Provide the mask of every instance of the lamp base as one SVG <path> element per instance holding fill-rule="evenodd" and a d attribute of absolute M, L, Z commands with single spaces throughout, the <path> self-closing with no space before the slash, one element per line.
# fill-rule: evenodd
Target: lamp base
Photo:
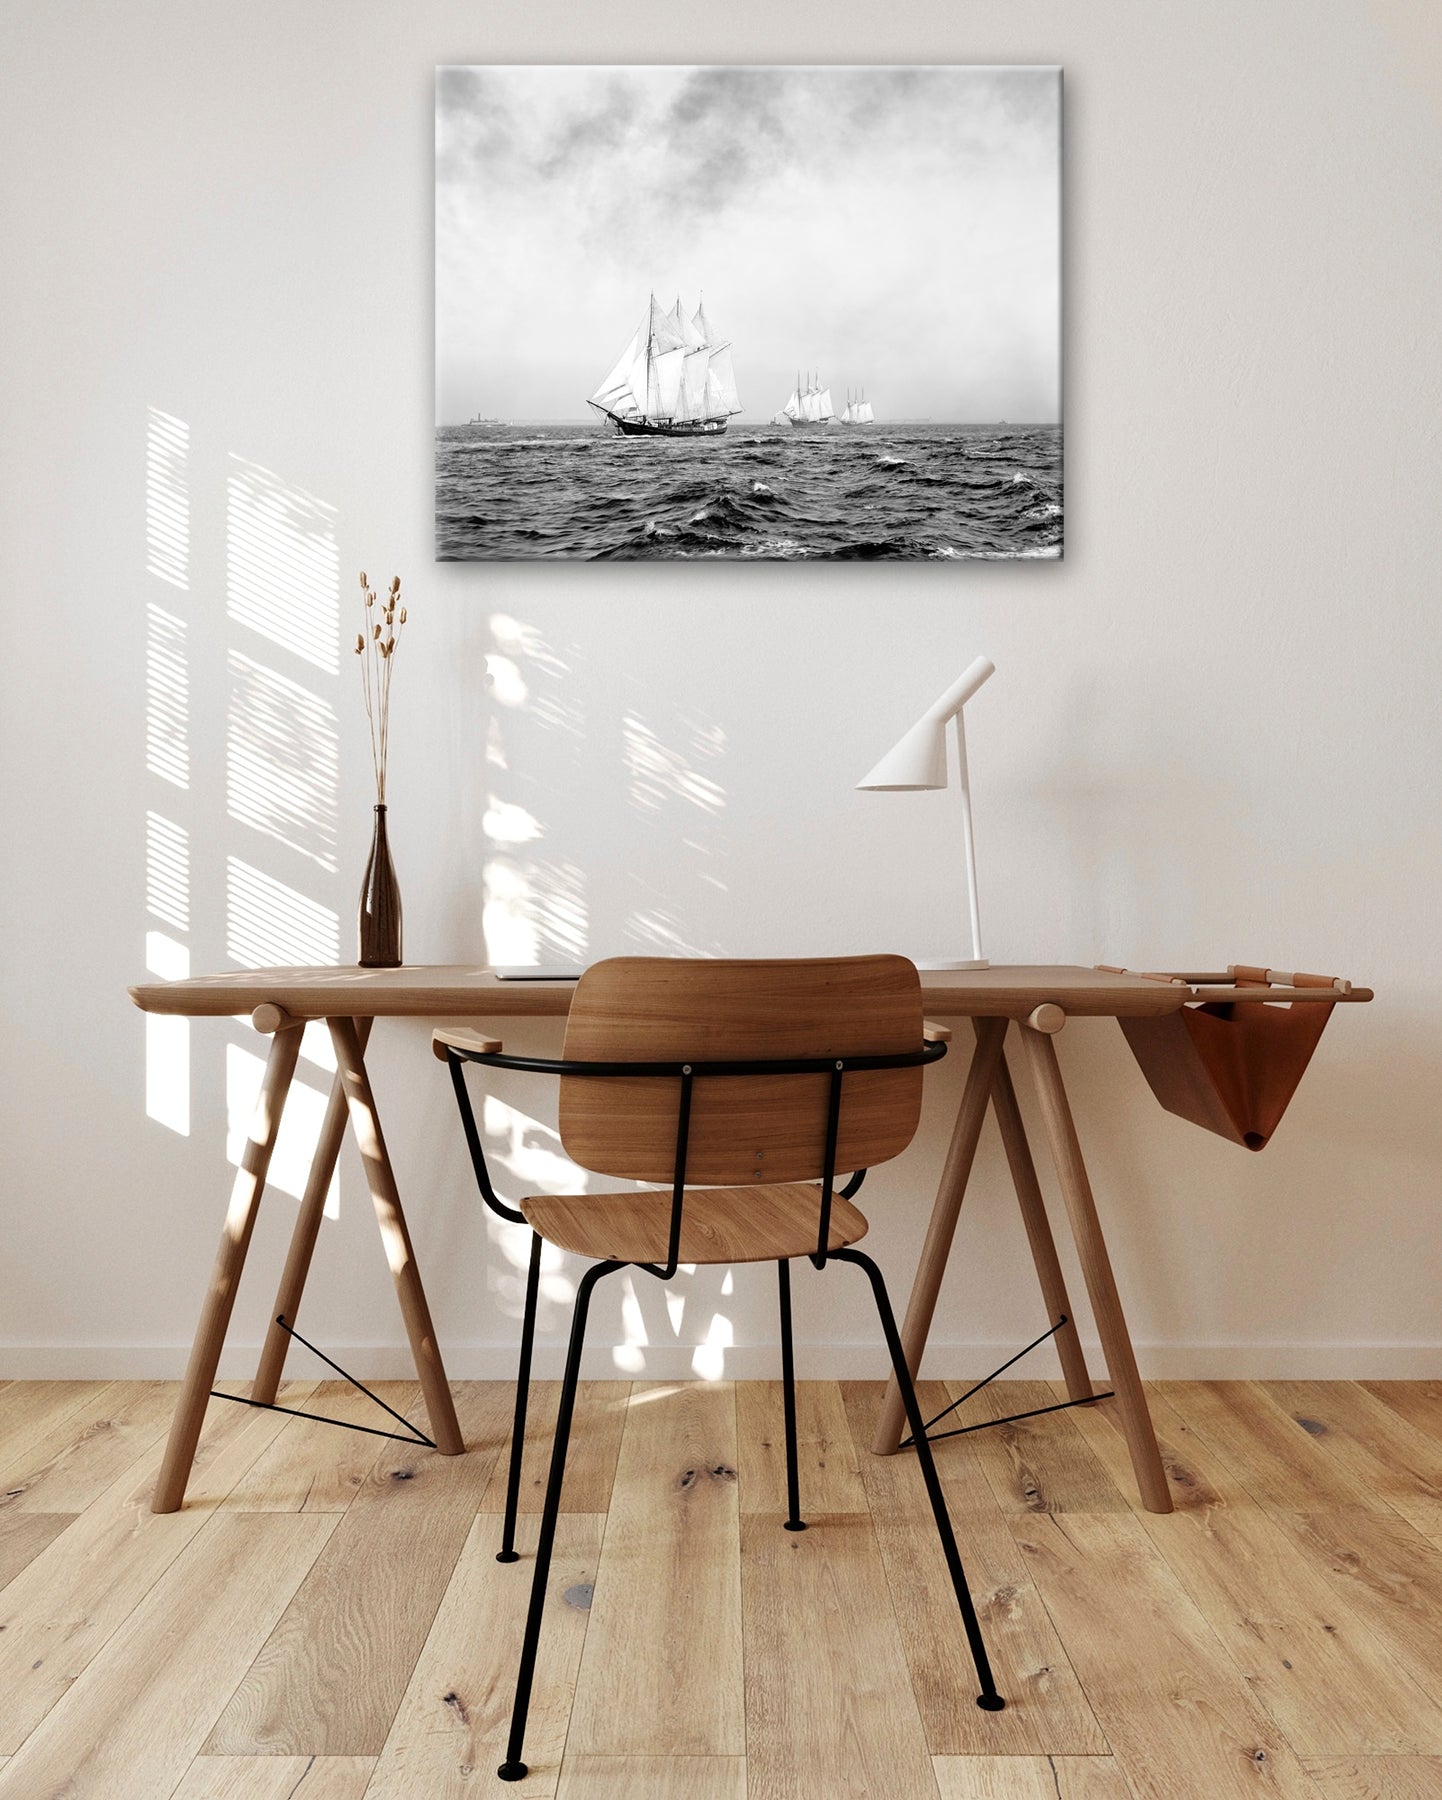
<path fill-rule="evenodd" d="M 942 971 L 949 970 L 970 971 L 986 969 L 990 966 L 988 958 L 963 959 L 913 958 L 914 965 L 921 971 Z"/>

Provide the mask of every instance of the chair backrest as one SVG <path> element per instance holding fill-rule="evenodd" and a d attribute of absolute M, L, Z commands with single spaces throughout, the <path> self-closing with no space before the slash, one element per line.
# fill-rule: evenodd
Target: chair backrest
<path fill-rule="evenodd" d="M 563 1056 L 568 1060 L 704 1062 L 902 1054 L 922 1049 L 923 1028 L 919 978 L 913 963 L 895 954 L 807 960 L 687 960 L 622 956 L 592 965 L 579 980 L 568 1017 Z M 700 1077 L 694 1083 L 685 1174 L 688 1183 L 725 1185 L 819 1179 L 823 1173 L 829 1082 L 825 1074 Z M 564 1076 L 559 1085 L 559 1132 L 567 1154 L 583 1167 L 612 1176 L 655 1182 L 673 1181 L 680 1083 L 662 1078 Z M 919 1121 L 923 1067 L 851 1072 L 843 1078 L 836 1169 L 841 1174 L 894 1157 L 909 1145 Z"/>

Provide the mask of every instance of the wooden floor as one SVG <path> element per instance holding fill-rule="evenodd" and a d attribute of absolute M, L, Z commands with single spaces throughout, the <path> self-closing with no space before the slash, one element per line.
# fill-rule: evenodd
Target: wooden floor
<path fill-rule="evenodd" d="M 435 1800 L 489 1793 L 576 1800 L 1223 1800 L 1437 1800 L 1442 1794 L 1442 1383 L 1155 1383 L 1149 1389 L 1177 1511 L 1162 1518 L 1138 1510 L 1120 1430 L 1105 1403 L 951 1441 L 938 1459 L 1008 1710 L 981 1713 L 914 1458 L 866 1453 L 881 1390 L 872 1384 L 802 1384 L 804 1534 L 785 1534 L 780 1392 L 775 1383 L 584 1386 L 526 1750 L 533 1774 L 514 1788 L 497 1782 L 531 1562 L 496 1564 L 510 1388 L 458 1383 L 455 1393 L 470 1452 L 458 1459 L 213 1401 L 187 1507 L 163 1518 L 147 1510 L 175 1389 L 159 1383 L 0 1383 L 0 1796 L 40 1800 Z M 1044 1383 L 1008 1383 L 967 1404 L 974 1419 L 1049 1403 Z M 335 1385 L 293 1384 L 282 1398 L 370 1422 L 363 1403 Z M 526 1461 L 524 1547 L 533 1545 L 545 1442 Z M 535 1438 L 547 1438 L 557 1390 L 537 1389 Z M 419 1418 L 415 1388 L 390 1384 L 385 1398 Z M 922 1399 L 934 1411 L 962 1388 L 929 1384 Z"/>

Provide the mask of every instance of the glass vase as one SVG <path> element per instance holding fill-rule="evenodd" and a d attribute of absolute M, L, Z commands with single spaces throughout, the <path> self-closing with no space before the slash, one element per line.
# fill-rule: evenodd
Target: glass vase
<path fill-rule="evenodd" d="M 388 845 L 386 804 L 377 803 L 374 808 L 373 837 L 359 904 L 359 967 L 390 968 L 400 966 L 402 961 L 402 906 L 398 884 Z"/>

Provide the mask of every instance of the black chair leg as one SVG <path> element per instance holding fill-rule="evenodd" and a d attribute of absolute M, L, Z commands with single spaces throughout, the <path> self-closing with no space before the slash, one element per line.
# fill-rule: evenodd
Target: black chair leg
<path fill-rule="evenodd" d="M 592 1292 L 600 1278 L 626 1265 L 609 1261 L 590 1267 L 579 1282 L 558 1412 L 551 1462 L 539 1533 L 530 1599 L 516 1686 L 506 1759 L 496 1771 L 501 1780 L 512 1782 L 524 1779 L 529 1769 L 521 1758 L 562 1488 L 588 1311 Z"/>
<path fill-rule="evenodd" d="M 783 1528 L 792 1532 L 804 1531 L 806 1526 L 800 1515 L 793 1336 L 789 1263 L 784 1259 L 777 1262 L 778 1271 L 785 1443 L 787 1468 L 788 1516 Z"/>
<path fill-rule="evenodd" d="M 976 1704 L 987 1711 L 1001 1711 L 1006 1703 L 996 1689 L 980 1626 L 975 1612 L 933 1456 L 883 1278 L 877 1265 L 866 1255 L 848 1247 L 830 1252 L 832 1258 L 854 1263 L 864 1270 L 870 1281 L 904 1407 L 955 1592 L 981 1689 Z"/>
<path fill-rule="evenodd" d="M 520 1476 L 524 1449 L 530 1378 L 537 1306 L 542 1240 L 538 1233 L 533 1232 L 528 1269 L 512 1437 L 510 1447 L 502 1547 L 495 1559 L 503 1564 L 519 1560 L 515 1544 Z"/>

